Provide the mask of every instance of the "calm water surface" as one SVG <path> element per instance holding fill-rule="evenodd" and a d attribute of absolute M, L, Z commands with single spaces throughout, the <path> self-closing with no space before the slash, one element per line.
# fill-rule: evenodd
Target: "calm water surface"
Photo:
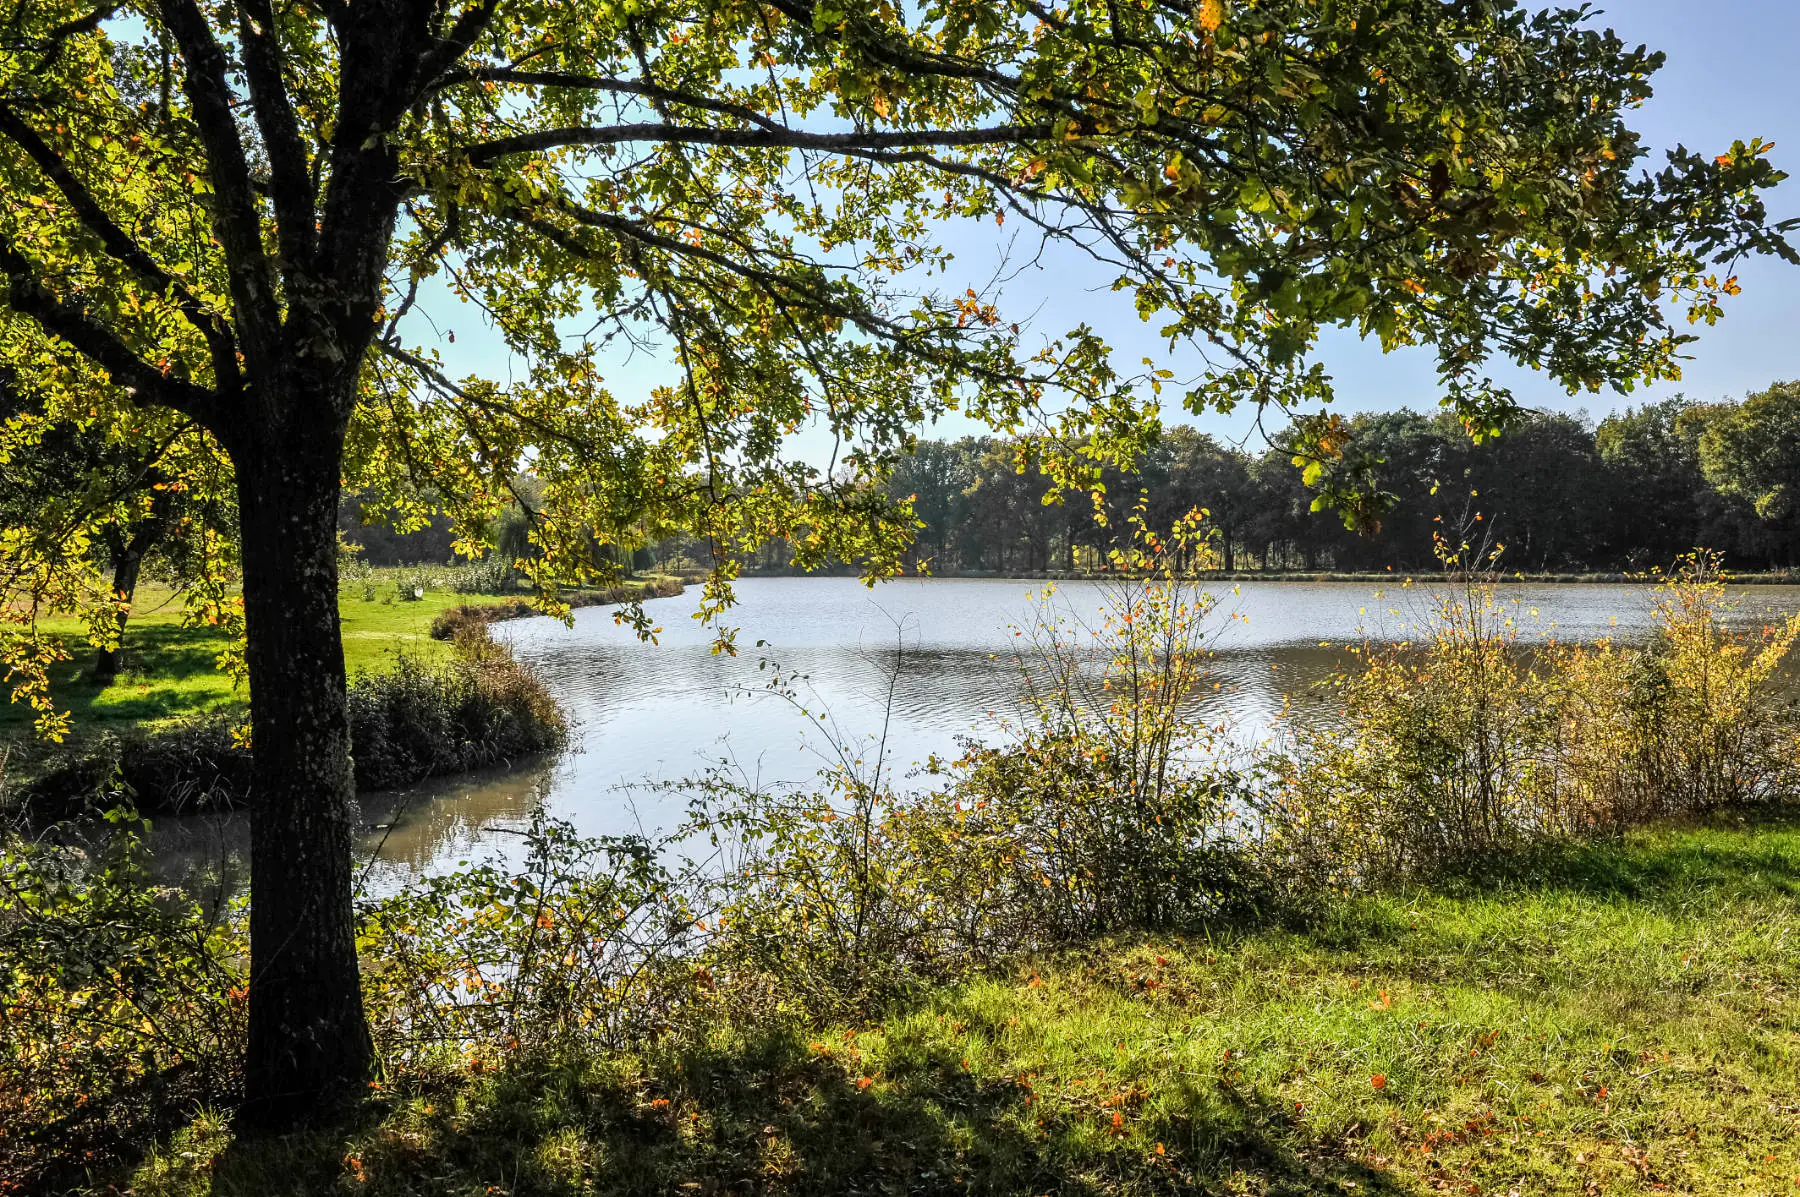
<path fill-rule="evenodd" d="M 577 610 L 573 627 L 541 618 L 496 625 L 496 632 L 544 677 L 576 723 L 573 750 L 556 760 L 364 799 L 370 888 L 387 888 L 420 871 L 442 868 L 498 848 L 542 805 L 590 835 L 659 830 L 679 818 L 683 800 L 652 783 L 677 781 L 722 762 L 764 782 L 803 781 L 823 765 L 821 736 L 800 708 L 766 692 L 772 669 L 795 678 L 799 705 L 834 725 L 843 741 L 886 735 L 889 755 L 899 768 L 957 749 L 959 737 L 1004 735 L 1000 721 L 1017 709 L 1016 631 L 1036 618 L 1045 583 L 1013 580 L 903 580 L 868 589 L 852 578 L 757 578 L 738 583 L 737 657 L 714 654 L 712 633 L 692 619 L 695 595 L 650 601 L 645 608 L 662 629 L 656 644 L 641 643 L 603 607 Z M 1195 717 L 1232 724 L 1234 738 L 1247 743 L 1264 736 L 1290 695 L 1304 718 L 1330 717 L 1310 687 L 1342 658 L 1344 646 L 1365 637 L 1399 641 L 1415 633 L 1431 603 L 1429 586 L 1251 582 L 1219 591 L 1213 642 L 1216 689 L 1202 695 Z M 1653 597 L 1649 588 L 1623 585 L 1511 585 L 1499 592 L 1526 639 L 1640 638 L 1649 626 Z M 171 858 L 217 857 L 243 844 L 238 821 L 199 818 L 162 821 L 158 834 Z M 1749 624 L 1800 608 L 1800 587 L 1749 587 L 1733 617 Z M 1104 598 L 1099 583 L 1065 582 L 1051 601 L 1064 615 L 1092 619 Z"/>

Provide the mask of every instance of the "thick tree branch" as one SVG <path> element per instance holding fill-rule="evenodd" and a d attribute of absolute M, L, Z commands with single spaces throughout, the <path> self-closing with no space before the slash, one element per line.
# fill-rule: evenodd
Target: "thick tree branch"
<path fill-rule="evenodd" d="M 225 253 L 240 337 L 260 362 L 269 362 L 280 326 L 279 309 L 264 248 L 249 167 L 233 110 L 234 99 L 227 77 L 227 60 L 196 0 L 161 0 L 161 14 L 182 55 L 187 94 L 206 155 L 217 206 L 215 225 Z"/>
<path fill-rule="evenodd" d="M 219 424 L 220 413 L 216 395 L 203 387 L 168 375 L 143 360 L 125 344 L 106 325 L 90 316 L 83 308 L 56 294 L 42 283 L 39 268 L 6 237 L 0 235 L 0 270 L 6 277 L 8 305 L 106 370 L 135 402 L 166 406 L 190 417 L 224 441 L 226 437 Z"/>
<path fill-rule="evenodd" d="M 469 160 L 480 167 L 507 155 L 574 146 L 593 146 L 646 142 L 752 148 L 810 149 L 838 153 L 892 149 L 1000 145 L 1051 138 L 1055 130 L 1048 124 L 953 130 L 823 133 L 772 126 L 749 128 L 720 128 L 673 125 L 657 121 L 602 127 L 581 126 L 543 130 L 475 144 L 464 151 Z"/>
<path fill-rule="evenodd" d="M 268 0 L 243 0 L 240 10 L 240 34 L 244 48 L 245 69 L 255 116 L 269 160 L 272 180 L 271 195 L 277 218 L 277 242 L 288 274 L 297 266 L 310 266 L 316 242 L 314 194 L 308 156 L 281 70 L 282 55 L 275 15 Z"/>
<path fill-rule="evenodd" d="M 753 284 L 769 296 L 786 295 L 820 313 L 851 323 L 862 332 L 896 342 L 904 341 L 910 334 L 903 326 L 865 310 L 846 305 L 803 279 L 789 278 L 722 253 L 656 232 L 632 221 L 565 202 L 557 209 L 574 221 L 680 257 L 699 260 Z M 575 256 L 586 258 L 594 256 L 594 250 L 566 231 L 541 218 L 508 211 L 494 214 L 523 226 Z"/>
<path fill-rule="evenodd" d="M 400 157 L 391 136 L 425 82 L 419 77 L 423 59 L 440 43 L 432 31 L 434 5 L 427 0 L 358 0 L 336 23 L 340 45 L 338 112 L 328 151 L 329 175 L 323 198 L 318 270 L 330 303 L 295 309 L 322 335 L 335 340 L 346 368 L 354 369 L 378 331 L 377 319 L 390 246 L 406 184 L 400 177 Z"/>
<path fill-rule="evenodd" d="M 454 73 L 445 77 L 437 86 L 444 88 L 475 82 L 489 82 L 598 91 L 641 97 L 652 101 L 699 109 L 734 117 L 771 130 L 786 130 L 786 126 L 747 106 L 642 81 L 562 71 L 538 71 L 501 67 L 482 67 Z"/>
<path fill-rule="evenodd" d="M 904 73 L 974 81 L 988 84 L 1009 92 L 1017 90 L 1018 79 L 981 62 L 954 54 L 925 52 L 893 35 L 887 29 L 873 30 L 866 23 L 856 30 L 860 36 L 855 49 L 872 63 L 889 67 Z M 814 0 L 771 0 L 771 6 L 785 16 L 800 29 L 810 31 L 816 29 Z M 832 18 L 832 25 L 840 24 L 840 18 Z"/>
<path fill-rule="evenodd" d="M 41 56 L 34 69 L 34 73 L 41 73 L 52 64 L 70 39 L 81 34 L 93 32 L 124 5 L 117 3 L 110 3 L 102 6 L 78 18 L 74 18 L 59 25 L 46 36 L 41 44 Z"/>
<path fill-rule="evenodd" d="M 498 8 L 498 0 L 482 0 L 461 13 L 446 34 L 426 55 L 420 66 L 417 78 L 420 94 L 435 89 L 441 76 L 456 62 L 466 55 L 489 24 Z"/>

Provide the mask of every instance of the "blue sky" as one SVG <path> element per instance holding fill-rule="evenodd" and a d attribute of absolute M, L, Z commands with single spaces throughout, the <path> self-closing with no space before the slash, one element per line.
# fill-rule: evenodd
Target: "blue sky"
<path fill-rule="evenodd" d="M 1733 140 L 1759 137 L 1777 142 L 1770 158 L 1796 176 L 1769 196 L 1772 219 L 1800 217 L 1800 110 L 1793 99 L 1800 41 L 1800 8 L 1782 0 L 1618 0 L 1603 7 L 1594 24 L 1613 28 L 1627 42 L 1665 51 L 1668 63 L 1654 78 L 1654 96 L 1630 118 L 1653 152 L 1648 164 L 1661 166 L 1661 150 L 1681 144 L 1710 155 L 1725 150 Z M 1800 332 L 1793 319 L 1800 302 L 1800 267 L 1759 259 L 1738 271 L 1744 292 L 1729 304 L 1719 325 L 1689 329 L 1701 339 L 1689 347 L 1682 380 L 1624 396 L 1611 391 L 1570 396 L 1540 375 L 1497 362 L 1491 372 L 1529 406 L 1543 410 L 1584 411 L 1597 420 L 1610 411 L 1683 392 L 1697 398 L 1739 397 L 1776 379 L 1800 376 Z M 1349 334 L 1333 333 L 1321 344 L 1317 357 L 1333 377 L 1337 395 L 1334 407 L 1345 412 L 1432 407 L 1439 396 L 1430 353 L 1417 351 L 1386 354 Z M 1104 333 L 1128 363 L 1163 352 L 1163 343 L 1122 304 L 1104 291 L 1104 279 L 1057 279 L 1043 272 L 1043 300 L 1033 325 L 1047 331 L 1087 319 Z M 1165 418 L 1189 422 L 1223 437 L 1240 441 L 1251 431 L 1248 418 L 1165 411 Z M 1036 305 L 1027 275 L 1012 290 L 1015 303 Z M 961 250 L 967 259 L 979 256 L 978 246 Z"/>
<path fill-rule="evenodd" d="M 1668 63 L 1654 79 L 1654 97 L 1631 118 L 1653 153 L 1649 165 L 1661 165 L 1661 150 L 1681 144 L 1710 155 L 1725 150 L 1733 140 L 1759 137 L 1777 143 L 1771 160 L 1796 176 L 1769 197 L 1772 219 L 1800 218 L 1800 119 L 1794 103 L 1794 50 L 1800 46 L 1800 10 L 1784 0 L 1616 0 L 1602 8 L 1594 23 L 1614 28 L 1628 44 L 1643 43 L 1666 52 Z M 1738 269 L 1743 294 L 1727 302 L 1726 317 L 1713 328 L 1697 327 L 1682 381 L 1632 393 L 1566 394 L 1540 375 L 1497 362 L 1490 372 L 1528 406 L 1542 410 L 1585 411 L 1596 420 L 1613 410 L 1682 392 L 1699 399 L 1738 397 L 1778 379 L 1800 376 L 1799 332 L 1792 319 L 1800 300 L 1800 267 L 1759 259 Z M 1162 359 L 1168 347 L 1131 309 L 1128 297 L 1110 293 L 1110 276 L 1081 268 L 1067 258 L 1015 277 L 1006 289 L 1002 310 L 1048 338 L 1086 321 L 1115 345 L 1125 369 L 1146 355 Z M 1386 354 L 1348 334 L 1331 334 L 1316 354 L 1335 381 L 1337 411 L 1431 408 L 1439 397 L 1429 352 Z M 434 303 L 440 328 L 459 329 L 458 344 L 438 343 L 453 373 L 476 371 L 504 381 L 507 366 L 473 309 Z M 958 255 L 952 278 L 939 283 L 960 291 L 964 279 L 979 284 L 991 278 L 1006 239 L 991 225 L 946 229 L 945 241 Z M 641 354 L 608 370 L 608 384 L 623 398 L 671 377 L 668 363 Z M 1248 416 L 1191 415 L 1172 409 L 1164 414 L 1257 450 Z M 815 431 L 795 438 L 799 455 L 821 463 L 830 455 L 829 438 Z M 954 417 L 928 432 L 952 436 L 980 430 L 972 421 Z M 1192 373 L 1199 364 L 1191 358 L 1168 362 L 1180 374 Z"/>
<path fill-rule="evenodd" d="M 1605 5 L 1595 24 L 1610 26 L 1629 44 L 1642 43 L 1666 53 L 1667 63 L 1654 79 L 1655 94 L 1632 122 L 1655 151 L 1681 143 L 1708 154 L 1720 152 L 1734 140 L 1760 137 L 1777 143 L 1771 160 L 1795 176 L 1769 196 L 1773 219 L 1800 217 L 1800 111 L 1794 102 L 1796 48 L 1800 48 L 1800 9 L 1786 0 L 1617 0 Z M 1628 396 L 1611 393 L 1568 397 L 1537 374 L 1510 375 L 1519 397 L 1534 407 L 1557 410 L 1585 409 L 1597 419 L 1608 411 L 1681 392 L 1700 399 L 1740 397 L 1775 380 L 1800 376 L 1800 332 L 1793 321 L 1800 304 L 1800 268 L 1770 259 L 1746 263 L 1738 274 L 1745 292 L 1729 305 L 1725 319 L 1712 328 L 1699 327 L 1680 381 Z M 1337 383 L 1340 407 L 1353 410 L 1429 405 L 1435 398 L 1430 362 L 1415 354 L 1381 355 L 1377 349 L 1352 342 L 1329 344 L 1322 356 Z"/>

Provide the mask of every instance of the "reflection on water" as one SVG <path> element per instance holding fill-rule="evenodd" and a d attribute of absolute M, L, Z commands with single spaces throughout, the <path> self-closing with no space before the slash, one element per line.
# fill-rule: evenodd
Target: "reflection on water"
<path fill-rule="evenodd" d="M 486 770 L 452 779 L 437 779 L 410 790 L 364 794 L 360 799 L 359 891 L 370 896 L 390 893 L 414 875 L 487 854 L 485 846 L 525 826 L 552 792 L 560 762 L 542 758 L 515 767 Z M 159 818 L 152 823 L 151 846 L 164 877 L 229 893 L 240 890 L 249 853 L 249 818 L 242 811 Z"/>
<path fill-rule="evenodd" d="M 799 680 L 800 705 L 827 718 L 848 738 L 881 734 L 889 681 L 898 665 L 887 747 L 901 769 L 930 755 L 955 753 L 960 736 L 995 736 L 1018 695 L 1014 630 L 1033 618 L 1043 583 L 1000 580 L 905 580 L 869 589 L 849 578 L 744 579 L 730 622 L 739 629 L 737 657 L 712 653 L 712 634 L 692 619 L 693 596 L 653 600 L 645 608 L 661 626 L 657 645 L 641 643 L 600 607 L 578 610 L 572 628 L 544 618 L 495 626 L 545 679 L 575 720 L 576 749 L 559 760 L 364 799 L 370 892 L 383 892 L 405 877 L 499 848 L 540 804 L 588 834 L 622 834 L 670 827 L 681 813 L 679 797 L 626 784 L 687 777 L 722 759 L 767 782 L 804 780 L 823 764 L 818 738 L 797 706 L 765 692 L 774 667 Z M 1262 738 L 1290 695 L 1301 718 L 1329 718 L 1332 711 L 1311 685 L 1344 659 L 1344 646 L 1363 637 L 1405 641 L 1423 624 L 1433 588 L 1336 583 L 1248 583 L 1219 595 L 1214 682 L 1197 701 L 1196 718 L 1232 724 L 1241 742 Z M 1653 595 L 1646 587 L 1614 585 L 1514 585 L 1500 593 L 1525 640 L 1641 639 L 1649 627 Z M 246 842 L 240 821 L 166 819 L 158 827 L 159 849 L 176 859 L 218 859 Z M 1749 626 L 1800 608 L 1798 587 L 1747 587 L 1734 619 Z M 1099 584 L 1063 583 L 1054 601 L 1067 613 L 1091 618 L 1103 602 Z"/>
<path fill-rule="evenodd" d="M 521 829 L 551 792 L 558 770 L 557 760 L 540 758 L 514 769 L 491 770 L 407 791 L 365 795 L 361 803 L 371 847 L 379 860 L 415 872 L 440 859 L 466 857 L 477 849 L 483 835 Z"/>

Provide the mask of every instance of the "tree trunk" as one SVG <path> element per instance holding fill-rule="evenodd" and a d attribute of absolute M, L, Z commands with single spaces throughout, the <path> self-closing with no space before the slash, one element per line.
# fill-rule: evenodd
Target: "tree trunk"
<path fill-rule="evenodd" d="M 273 430 L 233 453 L 238 479 L 253 759 L 251 967 L 244 1117 L 252 1127 L 278 1129 L 319 1116 L 364 1087 L 372 1066 L 373 1048 L 363 1013 L 354 935 L 352 823 L 355 799 L 337 599 L 336 530 L 342 429 L 326 416 L 310 428 L 299 414 L 284 435 Z"/>
<path fill-rule="evenodd" d="M 129 540 L 113 534 L 111 546 L 113 563 L 112 593 L 124 603 L 116 628 L 117 638 L 109 645 L 104 645 L 97 650 L 93 668 L 93 680 L 102 685 L 110 684 L 118 675 L 125 631 L 144 556 L 162 540 L 166 527 L 170 491 L 157 491 L 147 517 L 132 526 Z"/>

